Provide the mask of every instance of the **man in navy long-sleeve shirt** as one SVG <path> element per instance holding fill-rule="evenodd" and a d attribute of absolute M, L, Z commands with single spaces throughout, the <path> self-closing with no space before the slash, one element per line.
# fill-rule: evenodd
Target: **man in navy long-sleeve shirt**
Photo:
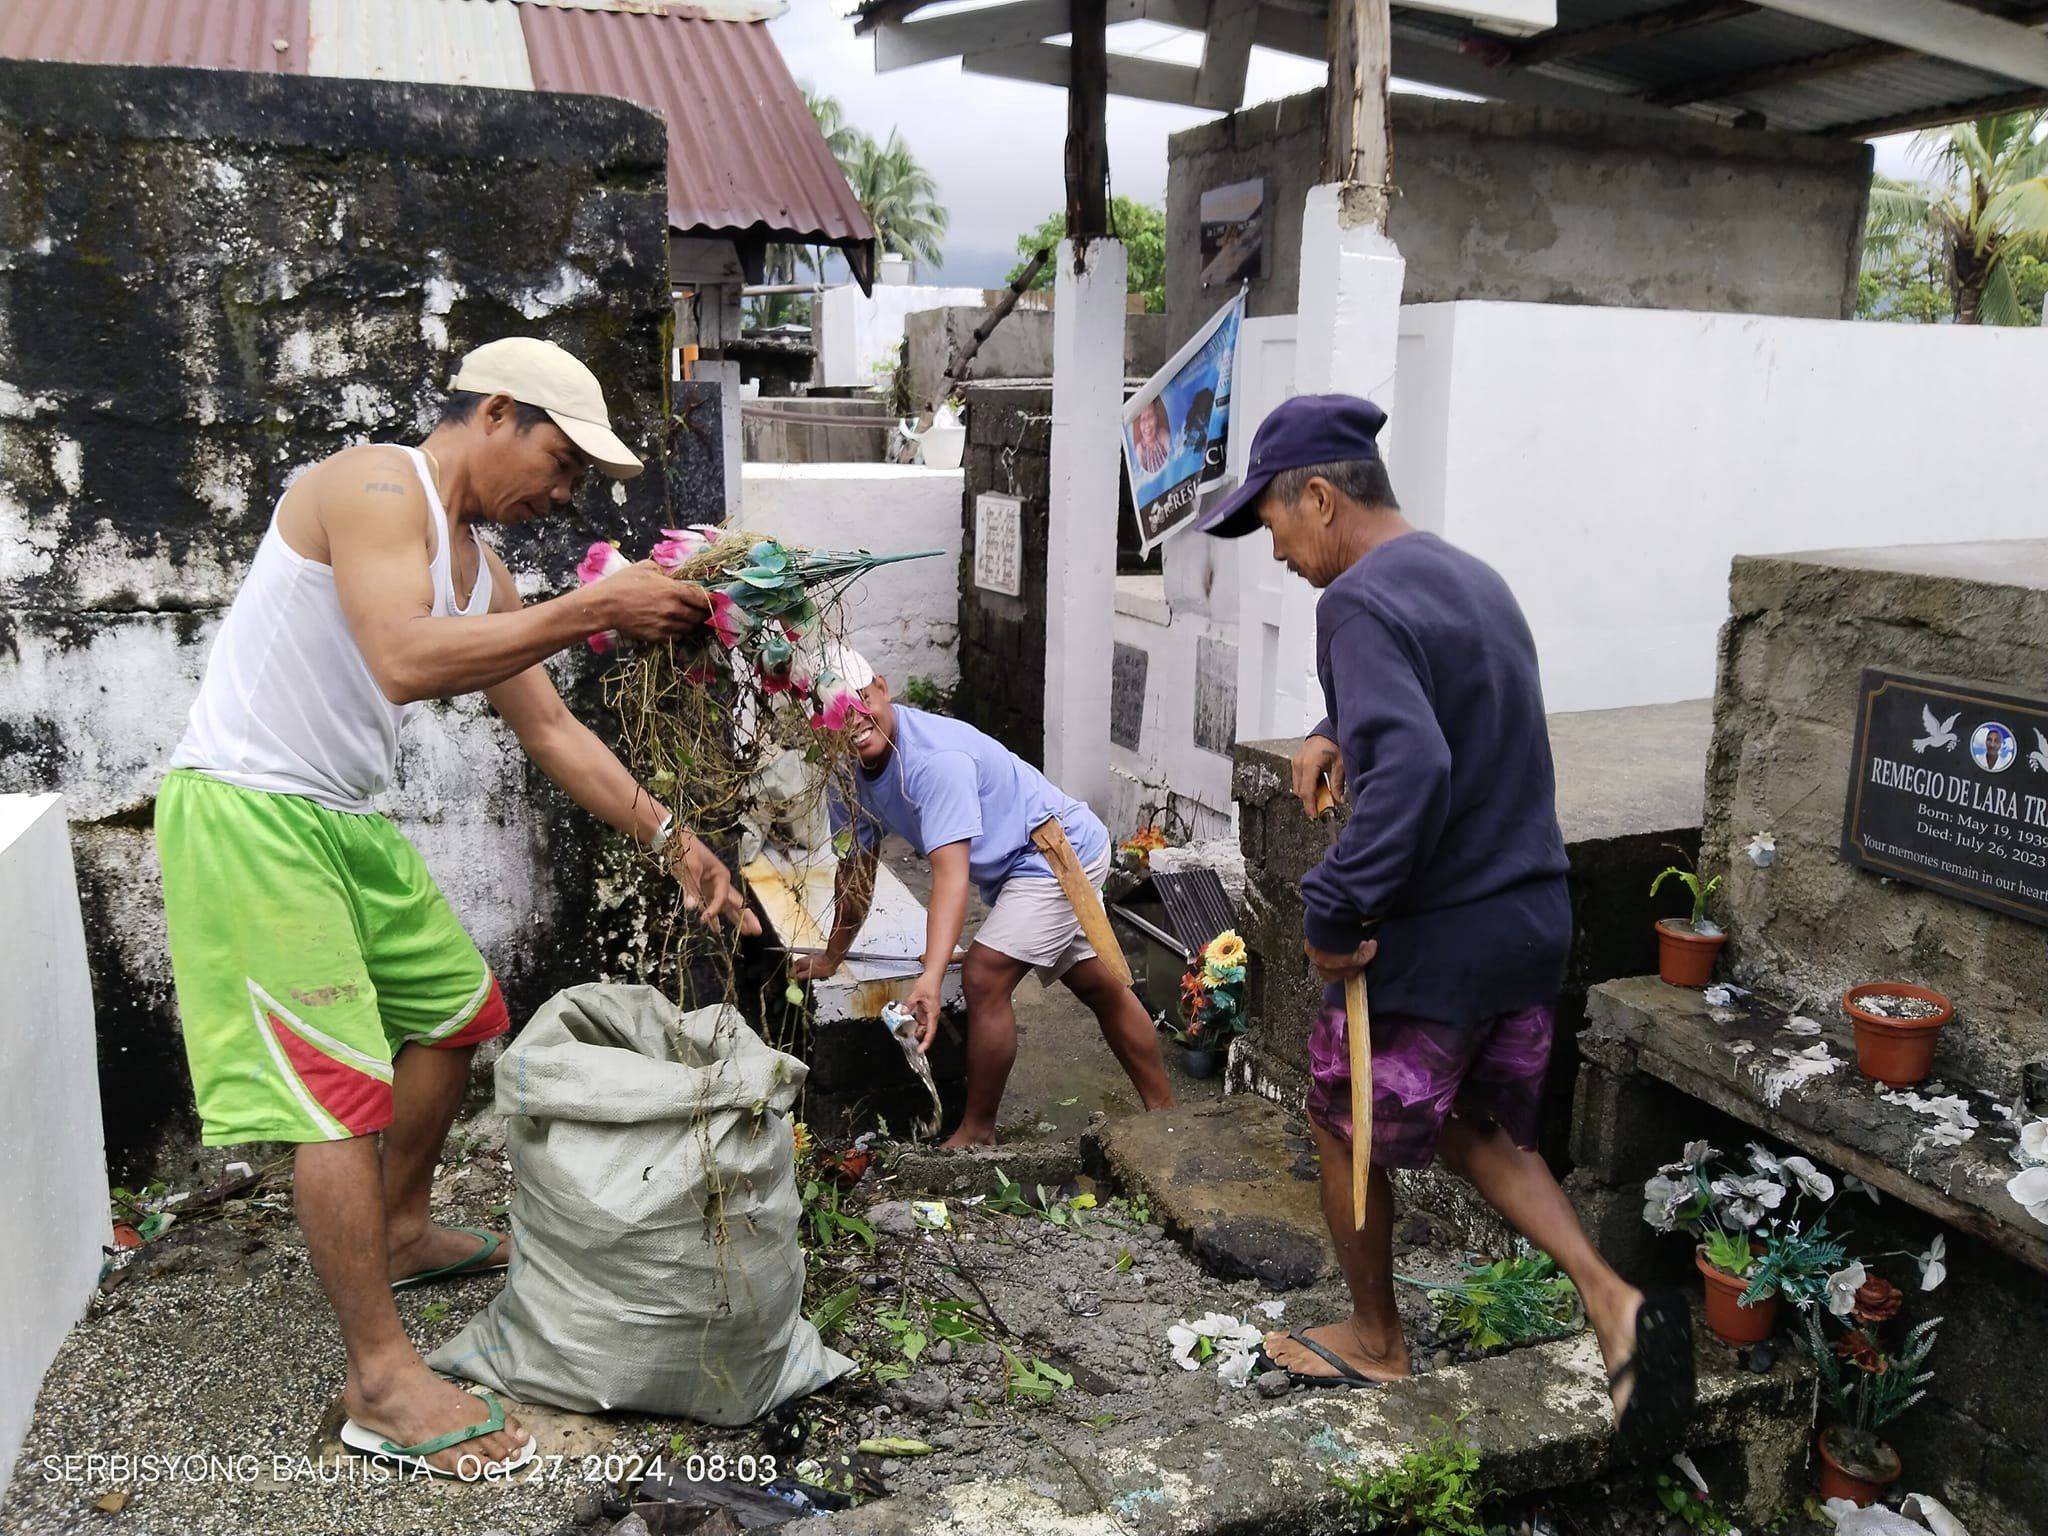
<path fill-rule="evenodd" d="M 1198 525 L 1225 538 L 1269 528 L 1275 557 L 1323 592 L 1317 608 L 1317 668 L 1329 714 L 1293 760 L 1293 787 L 1310 815 L 1324 780 L 1353 807 L 1333 849 L 1302 881 L 1306 955 L 1328 986 L 1310 1041 L 1309 1120 L 1322 1157 L 1324 1210 L 1354 1302 L 1347 1321 L 1268 1336 L 1266 1353 L 1303 1384 L 1365 1386 L 1410 1375 L 1410 1359 L 1392 1292 L 1390 1168 L 1421 1169 L 1440 1156 L 1573 1278 L 1603 1347 L 1623 1437 L 1645 1451 L 1676 1441 L 1694 1395 L 1689 1310 L 1674 1297 L 1643 1297 L 1599 1257 L 1535 1146 L 1557 994 L 1573 932 L 1535 644 L 1513 595 L 1495 571 L 1402 517 L 1376 443 L 1386 416 L 1367 400 L 1327 395 L 1292 397 L 1269 415 L 1253 441 L 1245 483 Z M 1371 977 L 1373 1076 L 1370 1185 L 1364 1229 L 1353 1230 L 1350 1176 L 1353 1134 L 1343 981 L 1363 970 Z"/>

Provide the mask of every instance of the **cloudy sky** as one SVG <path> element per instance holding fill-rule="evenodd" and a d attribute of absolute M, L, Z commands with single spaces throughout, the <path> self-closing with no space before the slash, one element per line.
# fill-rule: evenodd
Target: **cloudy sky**
<path fill-rule="evenodd" d="M 835 15 L 832 0 L 790 0 L 790 9 L 769 26 L 795 77 L 839 99 L 850 122 L 881 139 L 895 126 L 936 179 L 951 220 L 942 279 L 970 286 L 1000 284 L 1017 259 L 1015 238 L 1064 205 L 1065 94 L 1053 87 L 965 74 L 954 59 L 876 75 L 871 40 L 854 36 L 852 23 Z M 1163 208 L 1168 135 L 1217 115 L 1199 110 L 1112 97 L 1108 107 L 1111 190 Z M 1299 93 L 1322 83 L 1326 67 L 1315 61 L 1254 49 L 1247 82 L 1246 104 Z M 1111 49 L 1181 63 L 1199 63 L 1200 39 L 1171 27 L 1133 21 L 1112 29 Z M 1879 142 L 1879 168 L 1891 174 L 1909 174 L 1903 138 Z"/>

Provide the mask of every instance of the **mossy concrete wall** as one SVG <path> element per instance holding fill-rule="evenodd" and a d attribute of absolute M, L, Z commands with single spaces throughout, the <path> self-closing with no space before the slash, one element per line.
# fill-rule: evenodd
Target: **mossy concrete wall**
<path fill-rule="evenodd" d="M 0 62 L 0 790 L 61 790 L 70 810 L 95 981 L 103 1104 L 113 1173 L 130 1183 L 184 1160 L 196 1135 L 171 989 L 150 828 L 156 786 L 195 692 L 213 632 L 291 475 L 349 443 L 423 436 L 457 355 L 482 341 L 521 332 L 562 342 L 596 369 L 622 435 L 650 458 L 659 452 L 667 226 L 663 127 L 655 115 L 611 99 L 223 72 Z M 389 811 L 417 844 L 506 983 L 517 1018 L 566 980 L 590 980 L 631 938 L 605 932 L 599 833 L 535 772 L 478 698 L 425 710 L 410 729 Z M 659 470 L 625 486 L 595 480 L 572 510 L 498 541 L 527 595 L 568 584 L 581 548 L 600 536 L 634 547 L 665 520 Z M 562 675 L 591 718 L 594 691 L 582 661 L 565 656 Z"/>
<path fill-rule="evenodd" d="M 1866 980 L 1904 980 L 1938 988 L 1956 1004 L 1956 1020 L 1942 1032 L 1934 1070 L 1990 1091 L 2009 1104 L 2025 1094 L 2043 1100 L 2042 1071 L 2048 1063 L 2048 933 L 2044 927 L 1850 866 L 1839 855 L 1862 670 L 1867 667 L 1976 683 L 2034 699 L 2048 696 L 2048 540 L 1821 552 L 1734 561 L 1730 618 L 1723 630 L 1702 859 L 1705 870 L 1722 876 L 1730 961 L 1737 979 L 1834 1014 L 1843 989 Z M 1744 853 L 1755 833 L 1775 832 L 1776 860 L 1759 868 Z"/>

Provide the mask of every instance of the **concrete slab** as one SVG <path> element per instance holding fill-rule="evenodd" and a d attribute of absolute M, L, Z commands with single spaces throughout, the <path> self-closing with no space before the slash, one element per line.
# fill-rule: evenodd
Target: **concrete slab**
<path fill-rule="evenodd" d="M 2000 1115 L 1998 1098 L 1962 1084 L 1924 1084 L 1916 1091 L 1927 1097 L 1961 1094 L 1980 1123 L 1970 1140 L 1952 1148 L 1927 1141 L 1931 1118 L 1881 1097 L 1886 1090 L 1857 1073 L 1851 1030 L 1834 1018 L 1818 1019 L 1819 1035 L 1790 1033 L 1786 1013 L 1769 1006 L 1713 1009 L 1699 991 L 1672 987 L 1648 976 L 1605 983 L 1593 989 L 1588 1002 L 1593 1024 L 1582 1041 L 1582 1051 L 1612 1072 L 1645 1072 L 1955 1227 L 2036 1270 L 2048 1272 L 2048 1235 L 2005 1190 L 2015 1168 L 2013 1132 Z M 1779 1051 L 1802 1051 L 1824 1041 L 1839 1064 L 1833 1073 L 1785 1088 L 1773 1099 L 1771 1073 L 1785 1065 Z"/>
<path fill-rule="evenodd" d="M 1486 1479 L 1504 1496 L 1571 1486 L 1617 1468 L 1601 1356 L 1590 1333 L 1422 1376 L 1383 1391 L 1291 1394 L 1275 1403 L 1171 1435 L 1108 1450 L 1092 1459 L 1039 1464 L 1032 1478 L 975 1481 L 933 1495 L 880 1501 L 818 1522 L 817 1530 L 855 1536 L 964 1536 L 997 1530 L 1033 1536 L 1152 1536 L 1346 1529 L 1357 1519 L 1331 1475 L 1369 1473 L 1395 1465 L 1409 1449 L 1454 1425 L 1479 1448 Z M 1763 1376 L 1739 1368 L 1725 1348 L 1702 1346 L 1693 1456 L 1705 1467 L 1720 1459 L 1746 1493 L 1728 1501 L 1743 1520 L 1768 1518 L 1794 1499 L 1811 1427 L 1812 1372 L 1803 1361 L 1785 1361 Z"/>
<path fill-rule="evenodd" d="M 1111 1118 L 1092 1131 L 1083 1146 L 1087 1163 L 1126 1192 L 1143 1192 L 1154 1220 L 1181 1241 L 1207 1272 L 1223 1278 L 1256 1278 L 1275 1291 L 1308 1287 L 1335 1267 L 1319 1202 L 1315 1148 L 1302 1121 L 1253 1095 L 1234 1095 L 1227 1099 L 1154 1114 Z"/>

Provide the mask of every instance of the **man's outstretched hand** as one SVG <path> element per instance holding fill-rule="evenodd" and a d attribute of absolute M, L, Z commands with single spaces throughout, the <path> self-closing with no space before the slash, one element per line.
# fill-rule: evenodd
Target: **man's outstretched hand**
<path fill-rule="evenodd" d="M 928 973 L 921 976 L 904 1002 L 916 1020 L 916 1035 L 919 1051 L 924 1054 L 928 1051 L 937 1030 L 940 1014 L 940 997 L 944 974 L 935 979 Z"/>
<path fill-rule="evenodd" d="M 761 932 L 759 920 L 747 906 L 743 890 L 735 885 L 723 861 L 699 839 L 690 835 L 686 849 L 670 863 L 671 872 L 683 887 L 686 909 L 698 913 L 701 923 L 717 932 L 730 920 L 741 934 L 756 935 Z"/>
<path fill-rule="evenodd" d="M 1354 951 L 1348 953 L 1323 951 L 1304 939 L 1304 953 L 1322 980 L 1327 983 L 1338 984 L 1345 982 L 1351 976 L 1365 970 L 1376 954 L 1378 945 L 1375 939 L 1364 940 Z"/>

